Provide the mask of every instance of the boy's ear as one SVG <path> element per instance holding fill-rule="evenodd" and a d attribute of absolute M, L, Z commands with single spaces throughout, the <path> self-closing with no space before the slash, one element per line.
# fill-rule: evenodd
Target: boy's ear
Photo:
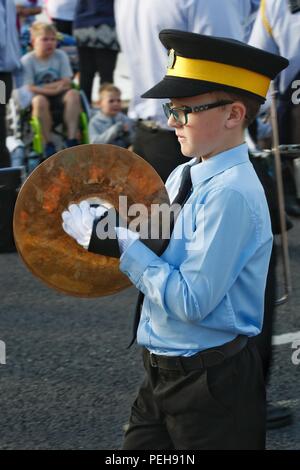
<path fill-rule="evenodd" d="M 225 124 L 226 128 L 230 129 L 235 127 L 243 123 L 246 116 L 246 107 L 241 101 L 237 101 L 232 104 L 229 116 L 228 117 Z"/>

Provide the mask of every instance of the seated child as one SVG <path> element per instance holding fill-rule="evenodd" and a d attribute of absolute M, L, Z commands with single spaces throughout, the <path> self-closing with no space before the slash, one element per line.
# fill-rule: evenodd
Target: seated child
<path fill-rule="evenodd" d="M 51 24 L 36 22 L 31 26 L 31 38 L 33 47 L 33 51 L 28 53 L 21 58 L 24 72 L 24 83 L 33 94 L 32 105 L 32 116 L 38 118 L 41 124 L 43 139 L 45 147 L 45 156 L 46 158 L 56 152 L 55 147 L 51 140 L 51 134 L 52 126 L 62 122 L 66 125 L 67 135 L 66 146 L 69 147 L 79 144 L 77 138 L 79 117 L 81 109 L 79 92 L 71 88 L 72 71 L 70 65 L 67 55 L 62 51 L 56 49 L 57 41 L 57 29 Z"/>
<path fill-rule="evenodd" d="M 130 146 L 133 139 L 134 125 L 134 121 L 121 112 L 121 92 L 117 87 L 110 83 L 105 83 L 100 87 L 99 96 L 99 110 L 92 118 L 89 123 L 89 135 L 90 143 L 96 143 L 111 144 L 126 148 Z"/>

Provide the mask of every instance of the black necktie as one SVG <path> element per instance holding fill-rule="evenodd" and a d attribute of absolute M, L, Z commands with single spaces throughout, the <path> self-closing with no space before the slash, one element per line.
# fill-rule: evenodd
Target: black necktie
<path fill-rule="evenodd" d="M 182 174 L 180 187 L 178 192 L 172 204 L 178 204 L 182 208 L 189 196 L 191 192 L 192 187 L 191 172 L 191 165 L 186 165 L 183 170 Z M 138 326 L 140 321 L 142 307 L 144 298 L 144 294 L 140 290 L 138 297 L 136 306 L 133 327 L 133 337 L 128 347 L 129 349 L 136 339 Z M 156 252 L 159 256 L 164 252 L 167 247 L 169 243 L 170 239 L 165 239 L 162 244 Z M 171 218 L 170 225 L 170 235 L 172 234 L 174 226 L 176 220 L 176 216 Z M 177 217 L 179 213 L 178 211 Z"/>

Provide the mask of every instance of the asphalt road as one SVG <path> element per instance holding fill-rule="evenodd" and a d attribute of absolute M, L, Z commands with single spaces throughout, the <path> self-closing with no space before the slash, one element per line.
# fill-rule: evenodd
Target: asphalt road
<path fill-rule="evenodd" d="M 90 300 L 68 297 L 46 287 L 27 270 L 17 254 L 0 254 L 0 340 L 6 343 L 6 364 L 0 365 L 1 392 L 0 397 L 0 449 L 119 449 L 122 443 L 123 427 L 127 420 L 132 402 L 143 374 L 139 348 L 126 349 L 130 336 L 133 310 L 137 291 L 132 287 L 115 296 Z M 294 413 L 294 422 L 291 426 L 268 432 L 268 449 L 300 449 L 300 419 L 299 380 L 300 365 L 293 365 L 291 342 L 280 346 L 274 346 L 274 357 L 271 380 L 268 389 L 269 398 L 273 401 L 291 406 Z M 293 291 L 290 301 L 278 309 L 274 333 L 279 335 L 300 330 L 300 268 L 300 248 L 299 244 L 300 222 L 296 220 L 294 227 L 289 233 L 293 283 Z"/>

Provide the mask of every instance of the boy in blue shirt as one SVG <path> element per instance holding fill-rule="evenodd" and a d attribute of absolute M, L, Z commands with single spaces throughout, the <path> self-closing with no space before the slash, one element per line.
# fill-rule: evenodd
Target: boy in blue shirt
<path fill-rule="evenodd" d="M 138 449 L 263 449 L 265 445 L 265 389 L 260 359 L 254 345 L 247 339 L 260 333 L 263 319 L 264 293 L 272 244 L 272 234 L 269 213 L 264 191 L 249 160 L 247 146 L 244 141 L 244 131 L 254 118 L 267 93 L 270 82 L 287 64 L 287 60 L 231 39 L 224 39 L 173 30 L 163 30 L 159 37 L 169 53 L 167 73 L 164 79 L 142 96 L 146 98 L 171 98 L 163 107 L 170 126 L 174 128 L 183 154 L 191 158 L 191 162 L 177 167 L 166 181 L 169 198 L 183 209 L 177 215 L 169 244 L 158 251 L 128 228 L 116 227 L 121 253 L 120 268 L 142 293 L 137 318 L 137 342 L 142 346 L 146 378 L 133 405 L 123 448 L 127 450 Z M 87 223 L 87 214 L 92 212 L 85 201 L 78 206 L 71 206 L 63 215 L 65 231 L 92 252 L 107 254 L 106 240 L 97 238 L 97 219 Z M 108 212 L 99 209 L 97 215 L 102 223 Z M 190 231 L 177 231 L 186 224 L 190 224 Z"/>

